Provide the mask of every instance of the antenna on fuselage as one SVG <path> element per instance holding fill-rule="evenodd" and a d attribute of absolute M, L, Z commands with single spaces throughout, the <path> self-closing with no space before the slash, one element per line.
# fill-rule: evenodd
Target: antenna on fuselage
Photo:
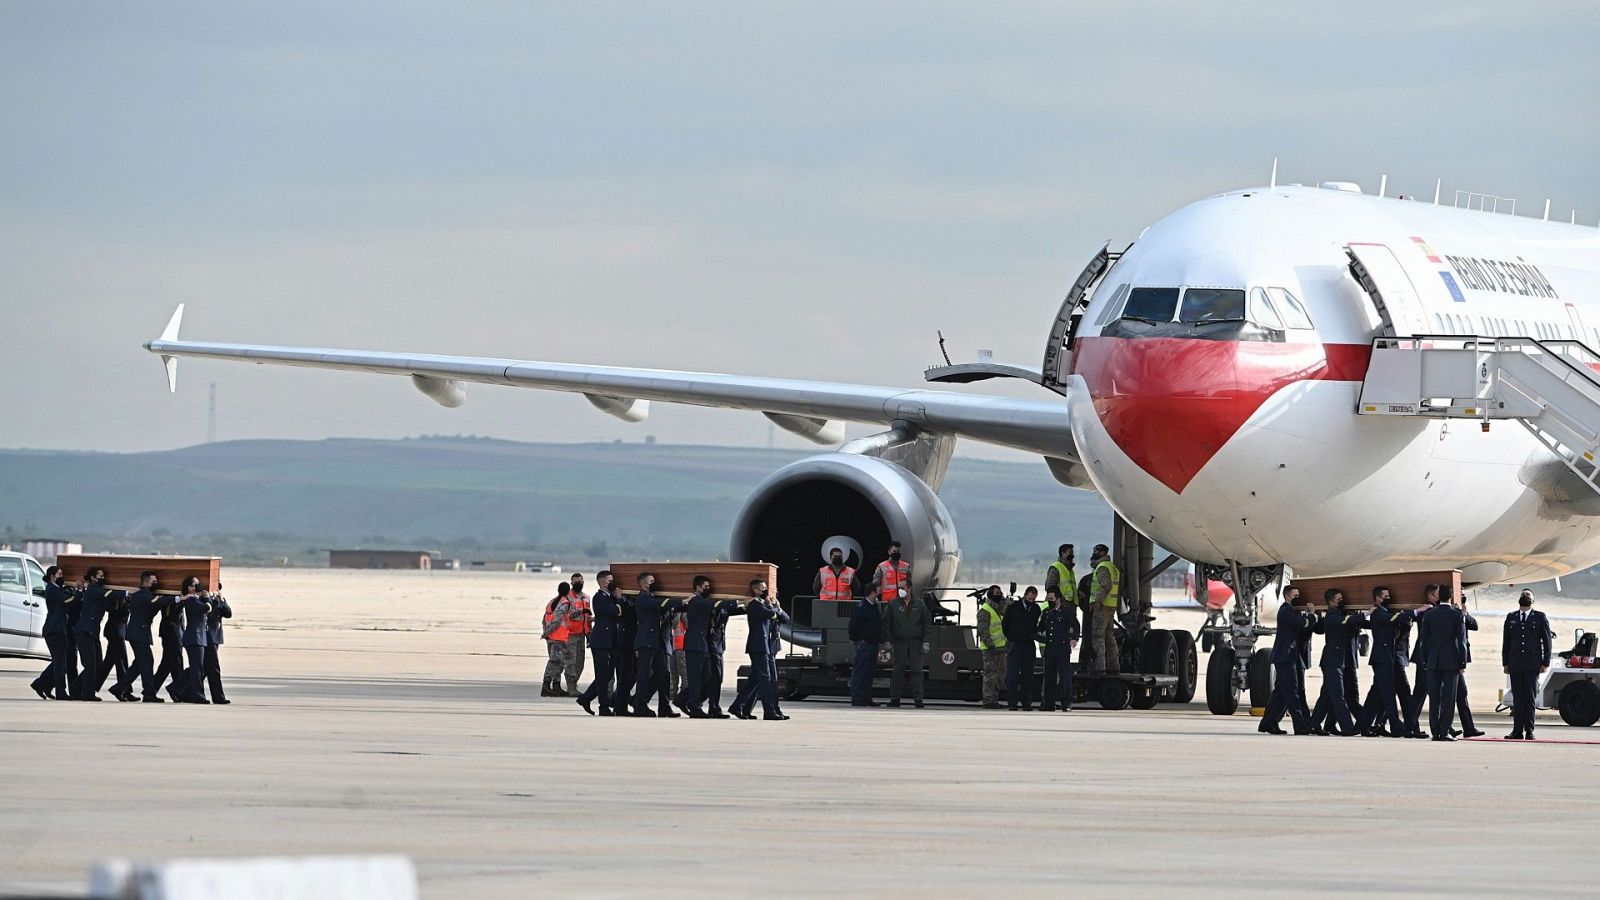
<path fill-rule="evenodd" d="M 1382 174 L 1380 180 L 1380 187 L 1377 196 L 1381 198 L 1386 196 L 1387 174 Z"/>
<path fill-rule="evenodd" d="M 1269 189 L 1275 189 L 1278 169 L 1278 158 L 1274 156 L 1269 183 Z"/>
<path fill-rule="evenodd" d="M 1442 178 L 1436 180 L 1436 188 L 1433 204 L 1438 207 L 1440 200 L 1442 185 Z"/>

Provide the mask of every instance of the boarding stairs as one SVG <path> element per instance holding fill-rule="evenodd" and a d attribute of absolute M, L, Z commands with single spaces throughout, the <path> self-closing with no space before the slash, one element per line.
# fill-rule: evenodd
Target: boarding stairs
<path fill-rule="evenodd" d="M 1515 420 L 1525 427 L 1597 494 L 1600 488 L 1600 354 L 1578 341 L 1505 337 L 1414 336 L 1375 338 L 1357 412 L 1362 415 L 1479 420 L 1486 431 L 1495 420 Z"/>

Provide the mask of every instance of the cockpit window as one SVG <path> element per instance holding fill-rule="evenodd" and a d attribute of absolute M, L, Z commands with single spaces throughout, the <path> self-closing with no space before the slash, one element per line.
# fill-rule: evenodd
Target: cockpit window
<path fill-rule="evenodd" d="M 1250 293 L 1249 320 L 1266 328 L 1278 331 L 1283 331 L 1285 327 L 1283 321 L 1276 308 L 1263 289 L 1259 288 L 1253 288 Z"/>
<path fill-rule="evenodd" d="M 1102 311 L 1095 323 L 1095 327 L 1102 327 L 1107 323 L 1120 315 L 1122 306 L 1126 299 L 1129 292 L 1129 285 L 1125 283 L 1118 286 Z"/>
<path fill-rule="evenodd" d="M 1152 323 L 1167 323 L 1172 321 L 1176 310 L 1180 291 L 1178 288 L 1133 288 L 1120 318 L 1139 320 Z"/>
<path fill-rule="evenodd" d="M 1199 324 L 1213 322 L 1244 321 L 1245 317 L 1245 291 L 1238 289 L 1188 288 L 1184 293 L 1180 321 L 1191 324 Z"/>
<path fill-rule="evenodd" d="M 1270 296 L 1281 312 L 1288 327 L 1292 329 L 1313 330 L 1314 326 L 1305 308 L 1295 296 L 1284 288 L 1275 287 L 1269 289 Z"/>

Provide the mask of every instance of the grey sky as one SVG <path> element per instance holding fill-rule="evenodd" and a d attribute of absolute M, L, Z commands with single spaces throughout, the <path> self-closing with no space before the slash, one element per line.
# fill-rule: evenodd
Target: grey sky
<path fill-rule="evenodd" d="M 1394 193 L 1466 188 L 1515 196 L 1533 213 L 1547 196 L 1591 225 L 1600 214 L 1597 30 L 1600 8 L 1591 3 L 1361 4 L 640 4 L 10 4 L 0 7 L 0 303 L 7 339 L 0 365 L 9 400 L 0 446 L 146 449 L 203 440 L 207 383 L 218 382 L 220 438 L 475 433 L 530 440 L 605 439 L 765 443 L 766 421 L 750 414 L 659 406 L 644 426 L 611 421 L 577 397 L 476 386 L 463 410 L 441 410 L 398 379 L 185 361 L 175 398 L 139 343 L 156 334 L 177 301 L 190 304 L 184 334 L 200 339 L 293 343 L 715 370 L 916 386 L 942 327 L 957 358 L 991 347 L 998 358 L 1036 364 L 1059 297 L 1103 239 L 1125 244 L 1155 217 L 1213 192 L 1263 182 L 1276 154 L 1283 181 L 1358 180 L 1370 191 L 1384 172 Z"/>

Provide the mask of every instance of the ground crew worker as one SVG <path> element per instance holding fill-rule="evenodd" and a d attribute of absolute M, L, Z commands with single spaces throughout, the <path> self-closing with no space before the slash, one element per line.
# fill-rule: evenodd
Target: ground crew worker
<path fill-rule="evenodd" d="M 900 707 L 906 672 L 910 671 L 912 698 L 916 708 L 924 708 L 924 652 L 932 633 L 932 613 L 922 599 L 908 595 L 888 602 L 884 621 L 885 639 L 892 647 L 892 662 L 889 707 Z"/>
<path fill-rule="evenodd" d="M 672 617 L 671 640 L 672 650 L 670 661 L 668 695 L 676 705 L 687 682 L 687 653 L 685 646 L 687 631 L 687 622 L 685 613 L 674 613 Z"/>
<path fill-rule="evenodd" d="M 574 573 L 570 580 L 571 590 L 568 596 L 566 618 L 568 634 L 564 673 L 566 684 L 566 693 L 575 697 L 579 694 L 578 685 L 585 668 L 588 637 L 592 631 L 593 613 L 589 597 L 583 590 L 585 582 L 581 573 Z"/>
<path fill-rule="evenodd" d="M 1094 631 L 1095 655 L 1089 671 L 1093 675 L 1120 674 L 1120 652 L 1115 637 L 1116 614 L 1120 597 L 1120 572 L 1111 559 L 1107 545 L 1097 543 L 1092 553 L 1093 578 L 1090 603 L 1094 611 Z"/>
<path fill-rule="evenodd" d="M 602 570 L 597 575 L 597 592 L 593 599 L 590 627 L 590 649 L 594 658 L 594 676 L 588 689 L 575 700 L 587 713 L 594 714 L 592 703 L 598 697 L 601 717 L 614 715 L 616 693 L 612 691 L 612 681 L 615 675 L 616 658 L 619 653 L 631 655 L 631 648 L 620 648 L 619 624 L 620 606 L 612 593 L 613 577 L 609 570 Z"/>
<path fill-rule="evenodd" d="M 1075 604 L 1064 603 L 1058 589 L 1053 588 L 1046 593 L 1047 607 L 1042 613 L 1038 629 L 1043 663 L 1043 687 L 1041 711 L 1071 711 L 1073 698 L 1071 652 L 1081 633 Z M 1068 577 L 1063 583 L 1070 588 L 1076 582 Z"/>
<path fill-rule="evenodd" d="M 854 598 L 853 594 L 856 571 L 846 565 L 843 550 L 837 546 L 829 549 L 829 564 L 818 569 L 813 585 L 813 593 L 820 601 L 839 602 L 851 602 Z"/>
<path fill-rule="evenodd" d="M 1005 672 L 1007 639 L 1003 627 L 1004 596 L 998 585 L 991 585 L 978 608 L 976 634 L 983 661 L 983 678 L 982 685 L 983 709 L 1000 709 L 999 698 Z"/>
<path fill-rule="evenodd" d="M 558 586 L 558 595 L 547 603 L 542 625 L 542 635 L 547 647 L 547 663 L 544 671 L 543 684 L 540 696 L 568 696 L 560 687 L 561 676 L 565 668 L 568 632 L 564 617 L 566 609 L 564 604 L 571 589 L 570 583 L 563 581 Z"/>
<path fill-rule="evenodd" d="M 1075 557 L 1074 544 L 1061 544 L 1058 549 L 1058 559 L 1050 564 L 1045 571 L 1043 590 L 1047 600 L 1053 590 L 1067 600 L 1068 605 L 1075 605 L 1075 588 L 1077 581 L 1074 567 Z"/>
<path fill-rule="evenodd" d="M 1007 642 L 1007 701 L 1009 710 L 1016 711 L 1019 707 L 1025 711 L 1031 711 L 1036 653 L 1035 641 L 1038 635 L 1038 626 L 1041 610 L 1037 602 L 1037 589 L 1029 585 L 1020 601 L 1009 604 L 1002 617 L 1002 626 Z"/>
<path fill-rule="evenodd" d="M 888 559 L 876 566 L 870 592 L 882 602 L 887 603 L 901 596 L 907 596 L 911 593 L 910 564 L 902 561 L 902 544 L 896 540 L 889 544 Z"/>
<path fill-rule="evenodd" d="M 857 600 L 854 605 L 848 628 L 848 636 L 855 646 L 851 677 L 851 705 L 859 707 L 878 706 L 872 698 L 872 683 L 875 670 L 878 647 L 884 640 L 883 617 L 877 593 L 872 593 Z"/>
<path fill-rule="evenodd" d="M 1095 610 L 1092 600 L 1094 574 L 1092 570 L 1078 579 L 1076 594 L 1076 602 L 1080 612 L 1083 637 L 1079 661 L 1086 670 L 1091 668 L 1094 657 L 1095 631 Z"/>
<path fill-rule="evenodd" d="M 1535 712 L 1536 708 L 1535 693 L 1539 675 L 1547 671 L 1551 649 L 1551 634 L 1545 614 L 1533 609 L 1533 592 L 1524 589 L 1519 596 L 1518 610 L 1508 614 L 1503 627 L 1502 652 L 1503 671 L 1509 676 L 1512 690 L 1513 729 L 1507 738 L 1513 740 L 1534 740 Z"/>

